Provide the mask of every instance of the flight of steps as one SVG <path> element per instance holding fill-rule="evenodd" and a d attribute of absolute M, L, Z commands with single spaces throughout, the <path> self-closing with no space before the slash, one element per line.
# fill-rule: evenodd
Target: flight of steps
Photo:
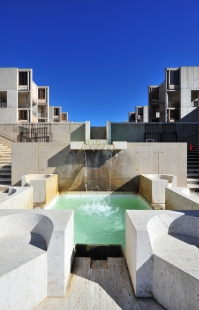
<path fill-rule="evenodd" d="M 189 150 L 188 148 L 187 155 L 187 187 L 191 189 L 190 190 L 195 192 L 199 192 L 199 152 L 198 145 L 194 145 L 193 148 L 193 150 Z"/>
<path fill-rule="evenodd" d="M 11 148 L 8 147 L 2 144 L 0 144 L 0 185 L 6 185 L 10 186 L 11 184 L 11 154 Z"/>

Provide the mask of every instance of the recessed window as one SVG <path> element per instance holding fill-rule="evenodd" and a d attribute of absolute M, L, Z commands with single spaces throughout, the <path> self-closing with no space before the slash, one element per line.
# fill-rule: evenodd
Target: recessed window
<path fill-rule="evenodd" d="M 29 84 L 27 83 L 28 81 L 28 76 L 27 72 L 19 72 L 19 85 L 25 85 Z"/>
<path fill-rule="evenodd" d="M 45 99 L 46 95 L 45 97 L 45 88 L 39 88 L 38 91 L 38 99 Z"/>
<path fill-rule="evenodd" d="M 59 116 L 59 108 L 54 108 L 54 116 Z"/>
<path fill-rule="evenodd" d="M 138 115 L 143 115 L 143 108 L 141 107 L 142 108 L 138 108 Z"/>
<path fill-rule="evenodd" d="M 6 108 L 7 106 L 7 92 L 5 91 L 0 91 L 0 108 Z"/>
<path fill-rule="evenodd" d="M 173 85 L 179 85 L 179 70 L 174 70 L 176 71 L 172 70 L 170 72 L 170 84 Z"/>

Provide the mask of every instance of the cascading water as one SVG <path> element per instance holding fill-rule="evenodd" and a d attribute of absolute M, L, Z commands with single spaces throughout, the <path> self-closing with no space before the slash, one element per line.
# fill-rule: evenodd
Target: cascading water
<path fill-rule="evenodd" d="M 88 174 L 87 167 L 87 163 L 86 150 L 84 150 L 85 165 L 84 178 L 84 182 L 86 191 L 87 193 L 87 181 L 86 183 L 87 177 L 87 172 Z"/>

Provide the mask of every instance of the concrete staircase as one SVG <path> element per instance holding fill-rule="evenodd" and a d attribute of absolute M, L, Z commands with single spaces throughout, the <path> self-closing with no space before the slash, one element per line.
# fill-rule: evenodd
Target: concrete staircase
<path fill-rule="evenodd" d="M 198 145 L 194 145 L 192 150 L 190 151 L 188 148 L 187 155 L 187 186 L 190 190 L 195 192 L 199 192 L 199 150 Z"/>
<path fill-rule="evenodd" d="M 2 144 L 0 144 L 0 185 L 6 185 L 10 186 L 11 184 L 11 165 L 12 161 L 11 157 L 12 155 L 11 150 L 12 149 Z"/>

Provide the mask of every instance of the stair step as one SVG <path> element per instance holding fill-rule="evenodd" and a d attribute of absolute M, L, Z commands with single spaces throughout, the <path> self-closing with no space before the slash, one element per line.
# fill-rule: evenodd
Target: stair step
<path fill-rule="evenodd" d="M 195 192 L 199 192 L 199 184 L 187 184 L 187 186 L 191 191 Z"/>
<path fill-rule="evenodd" d="M 187 180 L 187 184 L 199 184 L 199 179 L 189 178 Z"/>
<path fill-rule="evenodd" d="M 0 169 L 0 177 L 5 176 L 11 176 L 11 172 L 2 172 Z"/>
<path fill-rule="evenodd" d="M 187 178 L 190 178 L 194 177 L 199 179 L 199 173 L 188 173 L 187 176 Z"/>
<path fill-rule="evenodd" d="M 6 182 L 11 181 L 11 178 L 1 178 L 0 176 L 0 182 L 5 181 Z"/>

